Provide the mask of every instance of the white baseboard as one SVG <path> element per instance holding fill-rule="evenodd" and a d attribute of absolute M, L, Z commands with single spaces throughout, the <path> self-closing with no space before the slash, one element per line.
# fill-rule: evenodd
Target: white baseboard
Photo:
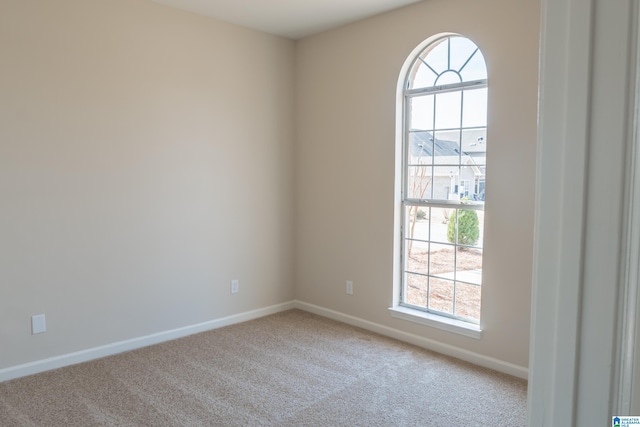
<path fill-rule="evenodd" d="M 476 353 L 447 344 L 402 331 L 362 319 L 336 311 L 301 301 L 295 301 L 295 308 L 310 312 L 325 317 L 368 330 L 389 337 L 449 356 L 500 372 L 524 379 L 528 379 L 528 368 Z"/>
<path fill-rule="evenodd" d="M 93 348 L 11 367 L 0 369 L 0 382 L 35 374 L 120 353 L 215 329 L 226 326 L 251 320 L 291 309 L 296 308 L 374 332 L 443 354 L 524 379 L 528 378 L 528 369 L 523 367 L 506 362 L 423 337 L 405 332 L 339 312 L 322 307 L 300 301 L 293 301 L 201 323 Z"/>
<path fill-rule="evenodd" d="M 6 368 L 0 370 L 0 382 L 47 371 L 104 357 L 168 341 L 234 324 L 251 320 L 295 308 L 295 302 L 288 302 L 201 323 L 118 342 L 41 360 Z"/>

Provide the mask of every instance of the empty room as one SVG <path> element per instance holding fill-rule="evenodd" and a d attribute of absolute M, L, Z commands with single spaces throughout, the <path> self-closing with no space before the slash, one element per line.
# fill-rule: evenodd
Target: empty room
<path fill-rule="evenodd" d="M 491 425 L 501 418 L 515 425 L 607 425 L 614 416 L 640 415 L 640 351 L 636 353 L 640 231 L 640 173 L 636 173 L 638 7 L 630 0 L 507 0 L 307 0 L 0 0 L 0 426 L 70 425 Z"/>

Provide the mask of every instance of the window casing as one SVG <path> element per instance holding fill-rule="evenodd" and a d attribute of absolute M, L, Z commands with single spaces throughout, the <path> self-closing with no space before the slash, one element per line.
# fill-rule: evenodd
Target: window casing
<path fill-rule="evenodd" d="M 482 282 L 482 264 L 487 134 L 487 73 L 484 58 L 476 45 L 464 36 L 450 35 L 436 40 L 419 53 L 407 73 L 403 92 L 404 102 L 402 184 L 401 262 L 402 268 L 400 305 L 479 325 Z"/>

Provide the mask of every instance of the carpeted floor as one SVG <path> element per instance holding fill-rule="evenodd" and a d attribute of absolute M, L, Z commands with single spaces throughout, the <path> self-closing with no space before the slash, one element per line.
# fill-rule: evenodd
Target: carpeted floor
<path fill-rule="evenodd" d="M 0 384 L 0 426 L 377 426 L 488 426 L 503 425 L 524 426 L 526 413 L 526 381 L 452 359 L 353 327 L 298 310 L 278 314 L 126 353 Z"/>

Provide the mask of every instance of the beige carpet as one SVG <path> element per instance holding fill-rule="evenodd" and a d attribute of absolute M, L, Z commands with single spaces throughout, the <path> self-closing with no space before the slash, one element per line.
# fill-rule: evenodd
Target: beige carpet
<path fill-rule="evenodd" d="M 215 330 L 147 348 L 0 384 L 0 426 L 351 426 L 525 426 L 527 382 L 445 357 L 356 328 L 298 310 L 293 310 L 260 319 Z"/>

